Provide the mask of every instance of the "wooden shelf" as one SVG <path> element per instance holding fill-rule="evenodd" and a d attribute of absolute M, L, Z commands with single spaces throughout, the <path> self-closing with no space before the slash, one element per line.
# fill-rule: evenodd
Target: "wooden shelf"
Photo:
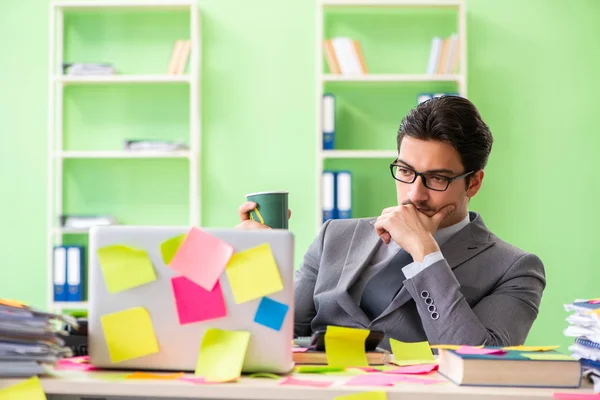
<path fill-rule="evenodd" d="M 191 83 L 190 75 L 158 75 L 106 75 L 88 76 L 64 75 L 54 77 L 55 81 L 66 85 L 79 84 L 116 84 L 139 83 L 158 83 L 162 84 L 167 83 Z"/>
<path fill-rule="evenodd" d="M 378 74 L 352 75 L 326 74 L 321 77 L 324 82 L 383 82 L 387 83 L 394 82 L 458 82 L 462 79 L 462 75 L 456 75 L 452 74 L 446 75 L 410 74 Z"/>
<path fill-rule="evenodd" d="M 398 153 L 394 150 L 327 150 L 320 152 L 320 156 L 324 159 L 342 158 L 365 159 L 387 158 L 391 161 L 395 158 L 397 158 Z"/>
<path fill-rule="evenodd" d="M 55 157 L 65 159 L 125 159 L 148 158 L 191 158 L 191 152 L 187 151 L 160 152 L 158 151 L 65 151 L 55 153 Z"/>

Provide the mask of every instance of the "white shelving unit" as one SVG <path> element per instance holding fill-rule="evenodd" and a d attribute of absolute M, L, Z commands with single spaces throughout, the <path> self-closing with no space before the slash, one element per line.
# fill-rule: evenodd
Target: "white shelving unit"
<path fill-rule="evenodd" d="M 72 1 L 54 2 L 50 3 L 49 26 L 48 155 L 47 250 L 47 270 L 48 308 L 57 311 L 65 309 L 86 309 L 87 302 L 54 302 L 53 289 L 53 247 L 63 243 L 63 234 L 87 234 L 87 229 L 62 228 L 59 224 L 59 217 L 63 212 L 63 162 L 67 159 L 163 159 L 181 158 L 188 160 L 189 174 L 189 224 L 199 226 L 201 222 L 200 163 L 201 146 L 200 101 L 201 52 L 200 29 L 200 14 L 196 0 L 177 1 L 173 0 L 163 1 Z M 184 84 L 189 86 L 189 150 L 169 152 L 103 151 L 64 151 L 63 146 L 63 105 L 64 87 L 68 85 L 121 84 L 137 84 Z M 189 58 L 189 73 L 184 75 L 170 75 L 166 74 L 168 59 L 165 61 L 165 74 L 90 76 L 70 76 L 62 75 L 62 65 L 64 57 L 64 12 L 92 12 L 106 10 L 128 12 L 152 11 L 156 12 L 185 11 L 189 12 L 191 50 Z"/>
<path fill-rule="evenodd" d="M 322 224 L 322 184 L 323 164 L 328 159 L 394 159 L 397 155 L 396 150 L 322 150 L 322 110 L 321 101 L 325 86 L 329 82 L 337 82 L 358 85 L 362 83 L 410 83 L 453 82 L 457 84 L 458 92 L 462 97 L 467 97 L 467 60 L 466 9 L 464 0 L 316 0 L 316 66 L 316 148 L 316 211 L 315 223 L 317 231 Z M 323 73 L 323 49 L 324 15 L 325 11 L 336 7 L 382 8 L 451 8 L 457 10 L 457 34 L 459 38 L 459 58 L 460 72 L 456 74 L 437 75 L 421 74 L 377 74 L 347 75 L 327 74 Z M 343 134 L 342 131 L 335 134 Z"/>

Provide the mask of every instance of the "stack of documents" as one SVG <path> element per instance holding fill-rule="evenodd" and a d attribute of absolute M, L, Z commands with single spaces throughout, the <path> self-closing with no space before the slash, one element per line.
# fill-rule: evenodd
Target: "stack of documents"
<path fill-rule="evenodd" d="M 577 300 L 572 303 L 564 305 L 566 312 L 573 312 L 566 319 L 569 325 L 563 332 L 566 336 L 575 338 L 575 342 L 569 347 L 573 358 L 580 360 L 583 370 L 583 374 L 594 383 L 594 392 L 600 392 L 600 299 L 591 299 L 589 300 Z"/>
<path fill-rule="evenodd" d="M 15 301 L 0 299 L 0 377 L 27 377 L 45 373 L 47 367 L 56 364 L 58 360 L 73 355 L 61 337 L 60 322 L 63 322 L 70 326 L 77 327 L 77 323 L 75 319 L 69 316 L 65 316 L 39 311 Z"/>
<path fill-rule="evenodd" d="M 117 73 L 113 65 L 105 63 L 70 63 L 72 64 L 65 63 L 63 67 L 67 75 L 82 76 L 110 75 Z"/>

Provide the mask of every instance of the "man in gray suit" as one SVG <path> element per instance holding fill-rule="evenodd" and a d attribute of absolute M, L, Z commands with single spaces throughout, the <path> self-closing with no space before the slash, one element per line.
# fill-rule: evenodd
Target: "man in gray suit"
<path fill-rule="evenodd" d="M 384 209 L 378 218 L 330 220 L 323 224 L 319 234 L 306 253 L 296 278 L 295 313 L 295 335 L 307 336 L 330 325 L 344 326 L 384 331 L 387 337 L 410 342 L 427 340 L 432 344 L 454 344 L 503 346 L 523 344 L 537 315 L 545 283 L 544 267 L 540 259 L 503 241 L 488 230 L 479 214 L 467 211 L 469 200 L 480 190 L 493 140 L 489 129 L 472 103 L 462 97 L 448 96 L 421 103 L 402 120 L 397 137 L 398 157 L 389 167 L 396 184 L 398 205 Z M 269 228 L 248 219 L 248 213 L 256 204 L 246 203 L 240 207 L 241 229 Z"/>

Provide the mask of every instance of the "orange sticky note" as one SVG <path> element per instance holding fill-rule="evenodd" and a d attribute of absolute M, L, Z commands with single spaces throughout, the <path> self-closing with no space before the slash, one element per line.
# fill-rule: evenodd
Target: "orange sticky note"
<path fill-rule="evenodd" d="M 258 246 L 233 254 L 227 266 L 226 271 L 227 275 L 233 294 L 235 302 L 239 304 L 259 298 L 283 290 L 283 285 L 280 274 L 269 244 L 265 243 Z"/>
<path fill-rule="evenodd" d="M 179 246 L 169 265 L 174 270 L 180 273 L 185 277 L 208 291 L 212 291 L 231 257 L 234 250 L 232 246 L 222 240 L 211 235 L 193 226 Z M 172 247 L 175 246 L 176 239 L 173 239 Z M 169 255 L 165 255 L 163 250 L 163 257 L 167 259 Z"/>
<path fill-rule="evenodd" d="M 147 310 L 141 307 L 136 307 L 114 313 L 101 316 L 101 322 L 110 357 L 112 362 L 116 363 L 144 356 L 155 353 L 159 351 L 158 345 L 150 316 Z"/>
<path fill-rule="evenodd" d="M 183 372 L 177 373 L 171 373 L 163 374 L 155 373 L 139 372 L 135 372 L 124 377 L 127 379 L 140 380 L 176 380 L 181 378 L 185 375 Z"/>
<path fill-rule="evenodd" d="M 526 346 L 520 345 L 522 346 L 513 346 L 503 347 L 502 350 L 507 350 L 526 351 L 534 352 L 538 351 L 543 352 L 557 349 L 560 346 Z"/>

